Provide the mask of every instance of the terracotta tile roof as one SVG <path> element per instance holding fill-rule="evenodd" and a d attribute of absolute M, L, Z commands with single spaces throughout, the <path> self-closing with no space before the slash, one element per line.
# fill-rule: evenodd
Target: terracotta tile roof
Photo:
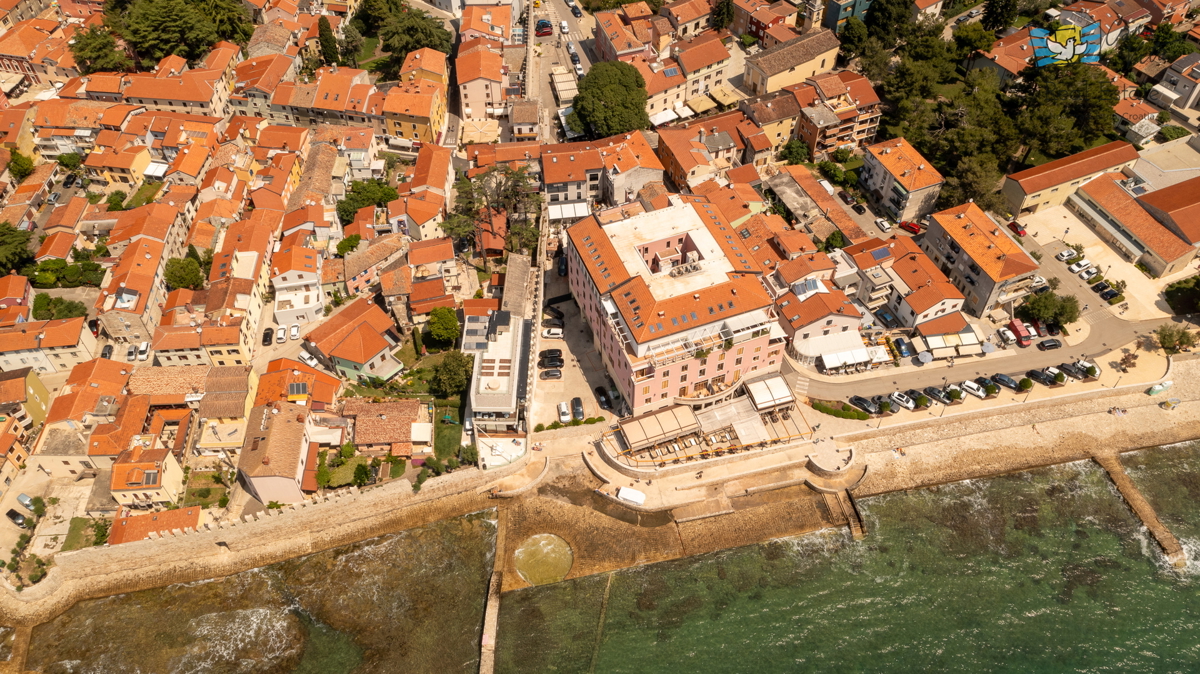
<path fill-rule="evenodd" d="M 449 187 L 447 184 L 453 152 L 448 148 L 433 144 L 426 143 L 421 148 L 418 153 L 410 189 L 414 191 L 421 187 L 427 187 L 448 192 Z"/>
<path fill-rule="evenodd" d="M 143 365 L 135 367 L 128 380 L 127 389 L 131 395 L 146 395 L 156 398 L 177 396 L 181 397 L 188 394 L 202 394 L 205 390 L 205 382 L 211 369 L 210 365 L 188 365 L 168 367 L 150 366 Z"/>
<path fill-rule="evenodd" d="M 753 64 L 769 77 L 785 71 L 799 64 L 807 63 L 825 52 L 840 49 L 840 42 L 833 32 L 827 29 L 822 29 L 799 36 L 794 39 L 748 57 L 745 62 Z"/>
<path fill-rule="evenodd" d="M 1023 28 L 1013 34 L 995 41 L 988 52 L 978 51 L 977 56 L 991 61 L 1012 75 L 1017 76 L 1020 72 L 1033 63 L 1033 49 L 1029 28 Z"/>
<path fill-rule="evenodd" d="M 665 11 L 668 17 L 673 18 L 676 25 L 687 23 L 711 14 L 711 6 L 707 0 L 676 0 L 678 1 L 663 5 L 660 11 Z"/>
<path fill-rule="evenodd" d="M 401 258 L 400 263 L 393 268 L 386 269 L 380 276 L 381 294 L 385 297 L 410 295 L 412 285 L 412 270 L 405 258 Z"/>
<path fill-rule="evenodd" d="M 994 281 L 1003 281 L 1038 269 L 1038 264 L 973 202 L 935 213 L 932 216 L 973 261 Z"/>
<path fill-rule="evenodd" d="M 881 142 L 865 148 L 892 176 L 899 183 L 909 192 L 913 192 L 940 184 L 945 181 L 943 177 L 904 137 Z"/>
<path fill-rule="evenodd" d="M 407 55 L 399 72 L 405 74 L 421 69 L 444 75 L 447 73 L 448 63 L 447 54 L 430 48 L 421 48 L 411 52 Z"/>
<path fill-rule="evenodd" d="M 258 133 L 258 139 L 256 145 L 260 147 L 296 152 L 300 151 L 308 145 L 308 140 L 311 132 L 307 128 L 287 126 L 272 125 L 264 128 Z"/>
<path fill-rule="evenodd" d="M 418 421 L 421 405 L 420 401 L 412 399 L 404 399 L 378 403 L 374 403 L 362 398 L 351 398 L 344 403 L 341 416 L 354 418 L 354 443 L 361 445 L 375 445 L 412 441 L 411 432 L 413 423 Z"/>
<path fill-rule="evenodd" d="M 69 419 L 77 421 L 82 420 L 84 414 L 95 411 L 102 396 L 123 400 L 123 390 L 132 370 L 130 366 L 101 357 L 75 365 L 67 380 L 52 403 L 46 419 L 47 424 Z"/>
<path fill-rule="evenodd" d="M 340 379 L 292 359 L 281 358 L 268 362 L 267 371 L 259 377 L 259 382 L 254 405 L 258 406 L 280 400 L 286 400 L 288 395 L 288 384 L 295 382 L 306 383 L 309 395 L 313 401 L 326 405 L 333 405 L 342 384 Z"/>
<path fill-rule="evenodd" d="M 318 327 L 304 336 L 304 340 L 314 345 L 321 353 L 357 363 L 365 363 L 368 359 L 387 347 L 387 342 L 380 336 L 383 332 L 395 329 L 395 323 L 375 304 L 365 299 L 360 298 L 351 303 Z"/>
<path fill-rule="evenodd" d="M 1015 181 L 1027 195 L 1036 193 L 1053 186 L 1071 182 L 1091 174 L 1111 169 L 1138 159 L 1137 151 L 1130 143 L 1123 141 L 1116 141 L 1009 175 L 1008 178 Z"/>
<path fill-rule="evenodd" d="M 454 259 L 453 241 L 447 237 L 440 238 L 414 242 L 410 246 L 408 256 L 410 265 L 416 267 Z"/>
<path fill-rule="evenodd" d="M 1139 241 L 1168 263 L 1193 253 L 1193 248 L 1152 217 L 1135 199 L 1117 183 L 1127 177 L 1118 171 L 1104 174 L 1081 186 L 1079 190 L 1113 217 Z"/>
<path fill-rule="evenodd" d="M 866 238 L 866 234 L 850 216 L 845 212 L 841 206 L 819 183 L 817 179 L 809 169 L 803 166 L 788 166 L 783 168 L 827 216 L 838 229 L 852 242 L 860 241 Z"/>
<path fill-rule="evenodd" d="M 382 109 L 383 113 L 429 118 L 433 116 L 437 104 L 445 99 L 445 92 L 440 84 L 424 80 L 414 80 L 399 84 L 386 92 Z M 422 145 L 422 149 L 431 145 Z"/>
<path fill-rule="evenodd" d="M 235 78 L 234 93 L 242 93 L 249 89 L 256 89 L 269 95 L 273 93 L 293 64 L 293 60 L 288 56 L 281 54 L 270 54 L 244 60 L 235 67 Z"/>
<path fill-rule="evenodd" d="M 500 54 L 487 49 L 481 49 L 458 57 L 455 62 L 455 69 L 459 83 L 463 84 L 480 79 L 484 79 L 500 83 L 503 79 L 503 58 Z"/>
<path fill-rule="evenodd" d="M 969 325 L 962 313 L 956 311 L 924 322 L 917 325 L 916 328 L 923 336 L 927 336 L 950 334 L 955 334 L 964 330 Z"/>
<path fill-rule="evenodd" d="M 204 513 L 202 508 L 196 506 L 117 518 L 113 523 L 107 543 L 113 545 L 147 539 L 152 534 L 164 534 L 178 530 L 183 531 L 187 529 L 199 530 Z"/>
<path fill-rule="evenodd" d="M 1167 218 L 1173 220 L 1188 240 L 1193 243 L 1200 242 L 1200 176 L 1180 183 L 1151 192 L 1139 198 L 1139 202 L 1160 220 Z"/>
<path fill-rule="evenodd" d="M 122 450 L 118 455 L 112 469 L 110 487 L 112 491 L 123 491 L 149 489 L 159 489 L 162 485 L 164 462 L 170 452 L 169 447 L 144 447 L 138 443 L 131 448 Z"/>
<path fill-rule="evenodd" d="M 69 346 L 80 344 L 82 330 L 85 328 L 83 316 L 76 318 L 24 323 L 6 328 L 0 329 L 0 353 L 23 350 Z"/>
<path fill-rule="evenodd" d="M 1150 105 L 1141 99 L 1135 98 L 1126 98 L 1119 101 L 1113 108 L 1114 113 L 1131 124 L 1135 124 L 1147 118 L 1156 117 L 1158 109 Z"/>
<path fill-rule="evenodd" d="M 274 254 L 271 259 L 272 273 L 273 278 L 292 271 L 297 271 L 318 274 L 320 265 L 317 251 L 309 248 L 292 246 Z"/>
<path fill-rule="evenodd" d="M 0 301 L 9 300 L 24 300 L 30 288 L 29 282 L 26 277 L 13 273 L 0 276 Z"/>
<path fill-rule="evenodd" d="M 461 33 L 474 30 L 498 40 L 505 41 L 510 37 L 512 21 L 510 5 L 469 5 L 462 10 L 459 31 Z"/>
<path fill-rule="evenodd" d="M 115 457 L 128 448 L 134 436 L 143 430 L 151 402 L 150 396 L 132 395 L 127 397 L 116 412 L 113 422 L 98 425 L 91 435 L 88 450 L 89 456 L 110 456 Z"/>
<path fill-rule="evenodd" d="M 0 405 L 5 405 L 17 403 L 23 403 L 27 400 L 26 383 L 26 378 L 32 370 L 31 366 L 0 373 Z"/>
<path fill-rule="evenodd" d="M 780 296 L 776 302 L 777 311 L 793 330 L 798 330 L 822 320 L 831 315 L 841 315 L 860 319 L 862 315 L 845 294 L 827 281 L 821 281 L 829 292 L 814 292 L 803 301 L 790 291 Z"/>
<path fill-rule="evenodd" d="M 306 421 L 308 413 L 308 407 L 285 402 L 273 402 L 253 409 L 247 425 L 247 432 L 238 462 L 238 469 L 251 478 L 264 477 L 282 477 L 293 479 L 300 475 L 300 463 L 307 455 L 309 449 L 306 440 Z"/>
<path fill-rule="evenodd" d="M 676 57 L 681 66 L 689 73 L 696 73 L 704 68 L 718 64 L 729 59 L 731 55 L 719 39 L 714 35 L 709 39 L 697 39 L 696 43 L 688 46 L 680 53 Z"/>

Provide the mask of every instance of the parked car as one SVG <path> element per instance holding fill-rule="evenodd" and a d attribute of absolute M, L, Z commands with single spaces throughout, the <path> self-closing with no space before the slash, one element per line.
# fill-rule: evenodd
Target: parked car
<path fill-rule="evenodd" d="M 933 386 L 929 386 L 924 389 L 925 395 L 931 399 L 947 405 L 951 404 L 952 400 L 946 391 Z"/>
<path fill-rule="evenodd" d="M 581 61 L 580 56 L 576 53 L 569 53 L 569 57 L 571 61 L 574 65 L 580 65 Z"/>
<path fill-rule="evenodd" d="M 571 402 L 572 411 L 574 418 L 581 421 L 585 419 L 583 403 L 581 397 L 574 397 Z"/>
<path fill-rule="evenodd" d="M 109 359 L 111 360 L 114 349 L 112 344 L 108 344 L 103 347 L 101 354 L 101 358 Z"/>
<path fill-rule="evenodd" d="M 892 227 L 890 223 L 886 219 L 882 218 L 875 219 L 875 225 L 883 232 L 887 232 L 891 231 Z"/>
<path fill-rule="evenodd" d="M 75 184 L 76 178 L 75 174 L 69 174 L 63 183 L 63 188 L 70 188 Z"/>
<path fill-rule="evenodd" d="M 1071 363 L 1063 363 L 1058 366 L 1058 369 L 1062 371 L 1074 380 L 1081 381 L 1087 377 L 1087 373 L 1076 365 Z"/>
<path fill-rule="evenodd" d="M 148 360 L 149 356 L 150 348 L 150 341 L 142 341 L 138 346 L 138 352 L 137 357 L 138 361 L 144 361 Z"/>
<path fill-rule="evenodd" d="M 1031 370 L 1026 372 L 1026 377 L 1036 382 L 1046 386 L 1051 386 L 1056 383 L 1053 378 L 1041 370 Z"/>
<path fill-rule="evenodd" d="M 573 15 L 577 18 L 582 18 L 582 10 L 576 5 L 572 5 L 570 10 Z"/>
<path fill-rule="evenodd" d="M 866 207 L 862 204 L 855 203 L 851 206 L 852 210 L 861 215 L 864 215 L 866 212 Z"/>
<path fill-rule="evenodd" d="M 909 221 L 902 221 L 899 226 L 901 230 L 907 231 L 913 234 L 919 234 L 921 230 L 920 226 L 916 223 Z"/>
<path fill-rule="evenodd" d="M 1039 337 L 1041 336 L 1030 322 L 1025 322 L 1024 325 L 1031 338 Z"/>
<path fill-rule="evenodd" d="M 565 364 L 562 358 L 546 358 L 538 361 L 538 369 L 561 369 Z"/>
<path fill-rule="evenodd" d="M 281 326 L 276 331 L 276 342 L 280 344 L 287 342 L 287 329 Z"/>
<path fill-rule="evenodd" d="M 915 389 L 909 389 L 904 392 L 904 394 L 916 403 L 921 397 L 929 398 L 922 391 Z"/>
<path fill-rule="evenodd" d="M 56 192 L 51 194 L 47 201 L 47 204 L 52 205 L 57 203 L 61 197 L 61 192 Z"/>
<path fill-rule="evenodd" d="M 892 412 L 896 410 L 896 406 L 890 402 L 888 396 L 882 395 L 871 396 L 870 401 L 882 412 L 885 401 Z"/>
<path fill-rule="evenodd" d="M 1046 329 L 1049 335 L 1053 336 L 1057 336 L 1061 334 L 1062 329 L 1060 325 L 1057 320 L 1051 320 L 1046 323 Z"/>
<path fill-rule="evenodd" d="M 1037 349 L 1044 351 L 1061 348 L 1062 344 L 1060 340 L 1051 338 L 1052 339 L 1045 339 L 1037 344 Z"/>
<path fill-rule="evenodd" d="M 897 391 L 890 394 L 889 398 L 895 406 L 902 407 L 911 411 L 915 409 L 915 401 L 903 393 Z"/>
<path fill-rule="evenodd" d="M 571 420 L 571 408 L 567 402 L 560 402 L 557 407 L 558 417 L 558 421 L 561 423 L 569 423 Z"/>
<path fill-rule="evenodd" d="M 1024 227 L 1017 221 L 1013 221 L 1008 224 L 1008 228 L 1012 231 L 1019 237 L 1024 237 L 1027 233 Z"/>
<path fill-rule="evenodd" d="M 1040 276 L 1034 276 L 1031 281 L 1031 285 L 1035 286 L 1046 285 L 1047 283 L 1046 279 Z"/>
<path fill-rule="evenodd" d="M 544 26 L 539 25 L 535 30 L 535 36 L 540 37 L 549 36 L 553 34 L 553 30 L 551 26 L 548 25 Z"/>
<path fill-rule="evenodd" d="M 274 330 L 268 327 L 264 331 L 262 339 L 262 346 L 270 346 L 274 339 Z"/>
<path fill-rule="evenodd" d="M 581 64 L 575 62 L 574 66 L 574 70 L 576 74 L 578 79 L 582 79 L 586 74 Z"/>
<path fill-rule="evenodd" d="M 961 24 L 966 22 L 970 20 L 969 16 L 964 15 L 959 17 L 955 20 L 955 24 Z"/>
<path fill-rule="evenodd" d="M 1100 271 L 1095 268 L 1091 268 L 1085 270 L 1078 275 L 1083 281 L 1087 282 L 1096 277 L 1100 275 Z"/>
<path fill-rule="evenodd" d="M 542 334 L 543 338 L 550 339 L 563 339 L 563 330 L 559 328 L 551 328 L 543 330 Z"/>
<path fill-rule="evenodd" d="M 1065 382 L 1070 380 L 1070 377 L 1064 372 L 1052 366 L 1048 366 L 1042 370 L 1057 382 L 1058 380 L 1058 375 L 1062 375 Z"/>
<path fill-rule="evenodd" d="M 837 196 L 847 205 L 854 205 L 856 202 L 853 196 L 852 196 L 844 190 L 839 190 Z"/>
<path fill-rule="evenodd" d="M 1032 337 L 1029 331 L 1023 322 L 1017 319 L 1014 319 L 1007 325 L 1015 337 L 1019 346 L 1023 348 L 1029 346 L 1032 342 Z"/>
<path fill-rule="evenodd" d="M 289 334 L 291 340 L 298 340 L 300 336 L 300 324 L 291 324 Z"/>
<path fill-rule="evenodd" d="M 1028 326 L 1030 326 L 1034 329 L 1032 331 L 1036 337 L 1045 337 L 1046 333 L 1044 327 L 1039 320 L 1035 319 L 1025 324 Z"/>
<path fill-rule="evenodd" d="M 135 362 L 137 354 L 137 349 L 135 345 L 131 345 L 127 348 L 126 357 L 126 362 Z"/>
<path fill-rule="evenodd" d="M 608 397 L 608 395 L 603 386 L 598 386 L 594 388 L 598 403 L 601 408 L 607 410 L 611 408 Z"/>
<path fill-rule="evenodd" d="M 1111 287 L 1107 282 L 1101 281 L 1091 286 L 1091 289 L 1095 292 L 1102 293 L 1110 289 Z"/>
<path fill-rule="evenodd" d="M 557 267 L 557 272 L 560 277 L 565 277 L 568 273 L 568 266 L 567 259 L 565 255 L 564 255 L 559 258 L 559 261 Z"/>
<path fill-rule="evenodd" d="M 1036 288 L 1032 291 L 1036 295 L 1040 295 L 1050 291 L 1052 289 L 1048 286 L 1044 285 Z"/>
<path fill-rule="evenodd" d="M 848 400 L 849 404 L 869 414 L 879 414 L 880 412 L 878 405 L 867 399 L 861 396 L 853 396 Z"/>
<path fill-rule="evenodd" d="M 17 502 L 31 512 L 33 512 L 34 508 L 33 499 L 26 494 L 22 493 L 17 496 Z"/>
<path fill-rule="evenodd" d="M 1012 331 L 1002 326 L 997 332 L 998 335 L 1002 342 L 1006 344 L 1012 344 L 1016 342 L 1016 338 Z"/>
<path fill-rule="evenodd" d="M 570 33 L 569 24 L 564 20 L 560 20 L 560 29 L 561 33 L 565 35 Z"/>
<path fill-rule="evenodd" d="M 997 373 L 992 376 L 992 380 L 997 384 L 1014 391 L 1020 391 L 1019 384 L 1016 380 L 1009 376 L 1001 373 Z"/>
<path fill-rule="evenodd" d="M 568 42 L 566 46 L 566 50 L 571 54 L 577 54 L 577 49 L 574 42 Z"/>
<path fill-rule="evenodd" d="M 1090 375 L 1087 374 L 1091 368 L 1095 368 L 1096 376 L 1099 377 L 1102 371 L 1099 366 L 1091 362 L 1082 359 L 1075 363 L 1076 367 L 1085 374 L 1085 378 Z"/>
<path fill-rule="evenodd" d="M 944 390 L 948 398 L 951 398 L 953 401 L 953 393 L 957 390 L 960 401 L 963 397 L 963 389 L 959 386 L 955 384 L 951 383 L 946 386 Z"/>
<path fill-rule="evenodd" d="M 26 516 L 11 508 L 6 514 L 7 518 L 19 527 L 23 528 L 27 528 L 27 521 Z"/>
<path fill-rule="evenodd" d="M 974 382 L 977 384 L 986 392 L 989 387 L 994 386 L 998 387 L 994 381 L 987 377 L 980 376 L 980 377 L 975 378 Z"/>
<path fill-rule="evenodd" d="M 544 311 L 549 314 L 553 317 L 559 319 L 565 318 L 565 313 L 559 309 L 551 305 L 547 305 L 544 307 Z"/>
<path fill-rule="evenodd" d="M 1068 266 L 1068 271 L 1071 273 L 1078 273 L 1091 267 L 1091 262 L 1086 259 L 1082 259 Z"/>
<path fill-rule="evenodd" d="M 895 346 L 901 357 L 908 357 L 912 355 L 908 345 L 904 339 L 898 339 L 893 342 Z"/>
<path fill-rule="evenodd" d="M 982 14 L 982 10 L 978 9 L 974 9 L 967 13 L 967 17 L 974 18 L 979 16 Z"/>
<path fill-rule="evenodd" d="M 552 370 L 546 370 L 542 371 L 540 375 L 540 379 L 545 380 L 562 380 L 562 374 L 561 370 L 557 369 Z"/>
<path fill-rule="evenodd" d="M 548 349 L 540 352 L 539 355 L 539 359 L 546 358 L 557 358 L 561 359 L 563 354 L 562 350 L 558 349 Z"/>
<path fill-rule="evenodd" d="M 563 328 L 565 324 L 561 319 L 554 318 L 548 319 L 542 321 L 542 327 L 547 328 Z"/>
<path fill-rule="evenodd" d="M 964 380 L 960 386 L 961 390 L 974 396 L 981 399 L 986 398 L 986 390 L 978 384 L 970 380 Z"/>
<path fill-rule="evenodd" d="M 1067 249 L 1055 255 L 1055 259 L 1061 262 L 1065 262 L 1069 260 L 1073 259 L 1079 255 L 1074 249 Z"/>
<path fill-rule="evenodd" d="M 306 351 L 300 350 L 298 357 L 301 362 L 313 368 L 317 368 L 320 366 L 320 362 L 313 355 Z"/>
<path fill-rule="evenodd" d="M 98 319 L 94 318 L 88 321 L 88 326 L 91 332 L 94 337 L 98 337 L 99 329 L 100 325 Z"/>
<path fill-rule="evenodd" d="M 1106 301 L 1110 301 L 1120 296 L 1120 293 L 1114 289 L 1110 289 L 1100 294 L 1100 298 Z"/>

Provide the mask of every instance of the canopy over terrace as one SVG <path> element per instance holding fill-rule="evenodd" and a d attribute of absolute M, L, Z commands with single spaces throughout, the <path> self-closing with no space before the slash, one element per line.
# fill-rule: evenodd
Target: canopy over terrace
<path fill-rule="evenodd" d="M 700 432 L 700 426 L 691 408 L 684 405 L 677 405 L 639 417 L 631 418 L 620 423 L 622 433 L 629 449 L 635 451 L 661 443 L 687 434 Z"/>
<path fill-rule="evenodd" d="M 956 313 L 920 325 L 916 328 L 924 335 L 924 341 L 932 355 L 936 359 L 952 357 L 956 355 L 974 355 L 982 353 L 981 339 L 972 325 L 967 322 L 960 314 Z"/>
<path fill-rule="evenodd" d="M 717 107 L 717 104 L 708 95 L 702 94 L 686 102 L 687 107 L 696 113 L 701 114 Z"/>
<path fill-rule="evenodd" d="M 790 406 L 796 401 L 784 377 L 777 375 L 769 377 L 752 382 L 745 385 L 748 394 L 756 410 L 760 412 L 770 411 Z"/>
<path fill-rule="evenodd" d="M 575 220 L 581 219 L 587 217 L 591 214 L 590 210 L 586 202 L 577 202 L 579 203 L 550 204 L 549 209 L 549 218 L 552 220 L 562 220 L 566 219 Z"/>

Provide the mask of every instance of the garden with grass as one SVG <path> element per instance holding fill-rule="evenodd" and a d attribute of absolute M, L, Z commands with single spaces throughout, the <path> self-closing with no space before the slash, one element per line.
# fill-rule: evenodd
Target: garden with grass
<path fill-rule="evenodd" d="M 1169 285 L 1164 289 L 1164 297 L 1174 314 L 1179 315 L 1194 313 L 1200 308 L 1200 274 L 1176 282 Z"/>
<path fill-rule="evenodd" d="M 199 471 L 189 473 L 186 484 L 186 493 L 179 507 L 199 506 L 203 508 L 218 507 L 225 507 L 228 503 L 229 484 L 233 478 L 230 474 L 219 471 Z"/>

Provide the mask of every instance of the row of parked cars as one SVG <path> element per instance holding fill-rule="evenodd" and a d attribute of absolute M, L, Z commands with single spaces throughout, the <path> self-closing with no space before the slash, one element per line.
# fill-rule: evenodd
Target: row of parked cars
<path fill-rule="evenodd" d="M 996 391 L 1002 387 L 1018 393 L 1022 390 L 1018 379 L 1000 372 L 989 377 L 980 377 L 942 388 L 930 386 L 921 390 L 915 389 L 894 392 L 887 396 L 879 395 L 868 398 L 861 396 L 852 396 L 847 402 L 870 415 L 882 414 L 882 402 L 888 402 L 891 410 L 906 409 L 911 411 L 916 409 L 918 400 L 922 397 L 947 405 L 956 399 L 961 400 L 965 393 L 984 400 L 989 394 L 989 390 Z M 1063 383 L 1083 380 L 1093 376 L 1099 376 L 1100 369 L 1091 362 L 1080 360 L 1073 363 L 1063 363 L 1056 367 L 1029 370 L 1023 375 L 1032 381 L 1047 386 L 1058 384 L 1058 376 L 1062 375 Z"/>

